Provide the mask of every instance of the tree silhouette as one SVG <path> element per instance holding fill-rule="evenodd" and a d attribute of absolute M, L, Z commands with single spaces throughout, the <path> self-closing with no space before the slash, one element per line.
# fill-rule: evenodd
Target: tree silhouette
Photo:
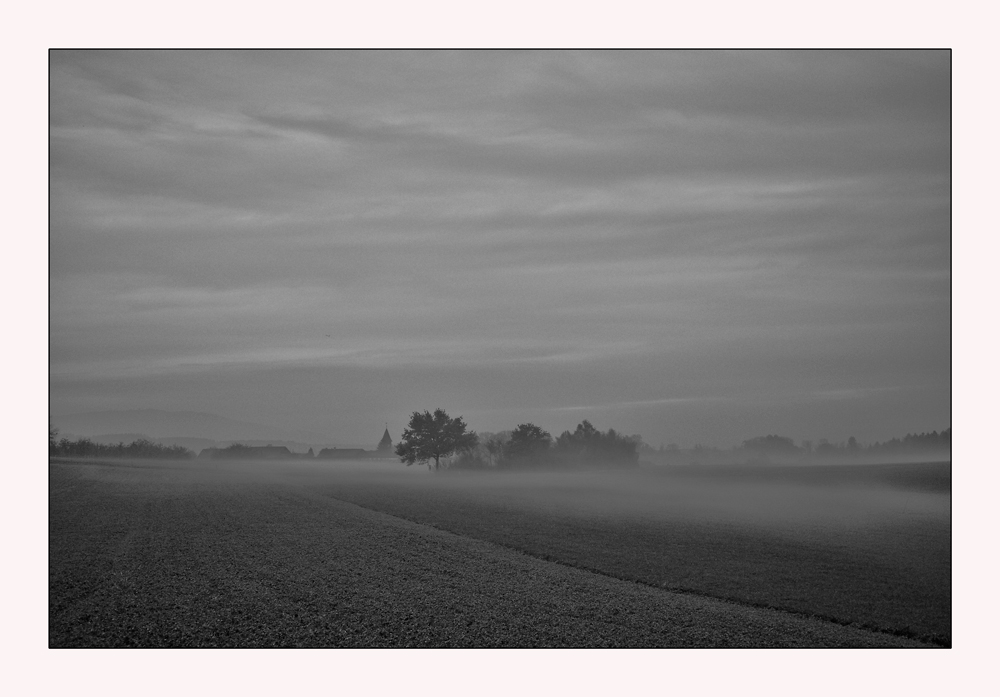
<path fill-rule="evenodd" d="M 790 438 L 774 435 L 767 435 L 753 438 L 743 441 L 742 447 L 747 450 L 757 451 L 761 453 L 794 453 L 798 450 L 794 444 L 794 441 Z"/>
<path fill-rule="evenodd" d="M 540 427 L 530 423 L 518 425 L 511 433 L 508 442 L 504 445 L 503 452 L 506 459 L 513 462 L 522 461 L 520 462 L 534 461 L 544 457 L 550 449 L 552 442 L 551 435 Z"/>
<path fill-rule="evenodd" d="M 475 432 L 467 431 L 467 426 L 461 417 L 451 418 L 443 409 L 436 409 L 433 414 L 429 412 L 413 412 L 409 423 L 395 449 L 396 455 L 409 466 L 416 462 L 422 464 L 427 463 L 430 470 L 430 460 L 434 460 L 433 470 L 440 469 L 440 459 L 456 452 L 466 451 L 476 446 L 478 438 Z"/>
<path fill-rule="evenodd" d="M 588 421 L 584 420 L 574 432 L 564 431 L 556 440 L 554 451 L 558 456 L 571 463 L 587 463 L 620 466 L 638 466 L 638 449 L 640 441 L 639 437 L 628 437 L 620 435 L 611 427 L 603 434 Z"/>
<path fill-rule="evenodd" d="M 58 443 L 50 445 L 50 454 L 58 456 L 104 458 L 108 457 L 119 458 L 150 458 L 173 459 L 188 459 L 193 457 L 194 453 L 189 450 L 178 445 L 166 446 L 145 438 L 140 438 L 129 444 L 121 442 L 114 444 L 97 443 L 85 437 L 72 442 L 64 436 Z"/>

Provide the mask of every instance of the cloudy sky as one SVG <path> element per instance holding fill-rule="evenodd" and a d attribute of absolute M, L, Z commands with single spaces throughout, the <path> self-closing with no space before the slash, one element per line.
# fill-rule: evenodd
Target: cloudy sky
<path fill-rule="evenodd" d="M 374 445 L 386 421 L 395 439 L 412 411 L 442 407 L 484 432 L 532 421 L 557 434 L 584 419 L 659 443 L 731 445 L 760 434 L 868 442 L 950 425 L 950 54 L 946 52 L 82 52 L 50 53 L 50 382 L 52 414 L 138 408 L 194 410 L 321 433 L 346 444 Z"/>

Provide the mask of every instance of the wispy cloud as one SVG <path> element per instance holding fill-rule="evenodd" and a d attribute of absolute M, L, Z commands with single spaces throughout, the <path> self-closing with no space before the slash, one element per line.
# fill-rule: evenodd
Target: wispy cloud
<path fill-rule="evenodd" d="M 86 402 L 84 383 L 121 375 L 161 380 L 197 372 L 214 391 L 236 390 L 231 373 L 314 370 L 433 374 L 451 367 L 464 376 L 447 393 L 483 411 L 493 408 L 475 371 L 525 392 L 525 404 L 582 411 L 581 404 L 710 409 L 721 393 L 742 395 L 771 384 L 830 403 L 842 385 L 919 385 L 947 382 L 950 353 L 950 55 L 946 52 L 150 52 L 56 51 L 51 61 L 51 352 L 54 398 Z M 242 399 L 237 416 L 267 421 L 266 408 Z M 192 407 L 210 398 L 207 387 L 191 385 Z M 679 390 L 693 402 L 657 401 Z"/>
<path fill-rule="evenodd" d="M 552 407 L 556 411 L 587 412 L 648 407 L 667 405 L 702 404 L 732 400 L 730 398 L 720 397 L 675 397 L 671 398 L 627 401 L 609 403 Z"/>
<path fill-rule="evenodd" d="M 898 391 L 900 387 L 860 387 L 856 388 L 847 388 L 827 390 L 821 390 L 813 392 L 812 396 L 819 399 L 828 400 L 857 400 L 876 395 Z"/>

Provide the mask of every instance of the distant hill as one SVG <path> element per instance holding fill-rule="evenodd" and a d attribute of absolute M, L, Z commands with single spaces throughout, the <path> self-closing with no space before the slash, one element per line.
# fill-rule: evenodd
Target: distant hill
<path fill-rule="evenodd" d="M 329 439 L 323 435 L 301 430 L 277 428 L 256 423 L 236 420 L 209 413 L 185 411 L 170 411 L 151 409 L 126 411 L 109 411 L 56 415 L 52 416 L 52 424 L 63 433 L 70 433 L 93 438 L 98 435 L 127 436 L 146 436 L 152 439 L 176 442 L 187 447 L 192 447 L 185 442 L 195 439 L 209 441 L 214 443 L 240 441 L 270 441 L 276 444 L 281 440 L 307 444 L 325 444 Z M 206 443 L 203 447 L 212 447 Z"/>

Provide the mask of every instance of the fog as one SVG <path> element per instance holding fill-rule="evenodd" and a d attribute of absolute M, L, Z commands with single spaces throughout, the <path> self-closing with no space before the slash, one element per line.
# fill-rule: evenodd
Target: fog
<path fill-rule="evenodd" d="M 136 477 L 136 471 L 164 470 L 163 478 L 197 489 L 235 482 L 264 486 L 291 486 L 303 491 L 350 499 L 354 491 L 366 491 L 366 504 L 377 508 L 381 494 L 438 502 L 460 501 L 465 505 L 482 505 L 514 517 L 525 512 L 601 522 L 613 521 L 660 525 L 713 525 L 803 539 L 844 535 L 855 539 L 885 528 L 927 523 L 949 525 L 951 512 L 950 463 L 898 465 L 857 465 L 754 467 L 647 467 L 626 471 L 518 472 L 504 471 L 477 472 L 459 471 L 429 472 L 426 468 L 387 461 L 297 461 L 274 462 L 202 461 L 159 463 L 136 461 L 107 464 L 85 463 L 89 475 L 126 485 Z"/>
<path fill-rule="evenodd" d="M 426 478 L 394 477 L 387 471 L 379 477 L 392 477 L 392 484 L 412 488 L 416 496 L 425 488 L 438 489 L 479 497 L 516 508 L 599 519 L 634 519 L 652 522 L 697 522 L 754 527 L 797 537 L 805 533 L 848 531 L 889 524 L 904 524 L 922 519 L 947 521 L 950 515 L 950 492 L 922 490 L 914 485 L 895 486 L 876 477 L 877 472 L 858 478 L 844 466 L 843 476 L 808 478 L 803 482 L 777 476 L 767 469 L 756 473 L 679 472 L 668 469 L 619 472 L 459 474 Z"/>
<path fill-rule="evenodd" d="M 298 546 L 300 536 L 338 539 L 347 524 L 378 576 L 384 567 L 377 547 L 365 547 L 369 530 L 374 540 L 389 528 L 434 541 L 436 545 L 479 543 L 510 549 L 542 560 L 648 586 L 787 611 L 907 636 L 940 645 L 951 645 L 951 578 L 950 465 L 946 463 L 862 466 L 642 466 L 625 470 L 517 471 L 430 470 L 389 461 L 105 461 L 58 458 L 53 464 L 66 475 L 54 479 L 53 495 L 64 500 L 77 485 L 84 496 L 99 491 L 141 516 L 155 531 L 179 509 L 207 516 L 203 532 L 211 544 L 230 544 L 233 534 L 260 551 L 253 559 L 269 559 L 275 547 Z M 437 556 L 438 547 L 408 562 L 408 578 Z M 449 574 L 450 585 L 477 581 Z M 364 520 L 362 528 L 351 528 L 351 520 Z M 314 520 L 307 530 L 297 522 Z"/>

